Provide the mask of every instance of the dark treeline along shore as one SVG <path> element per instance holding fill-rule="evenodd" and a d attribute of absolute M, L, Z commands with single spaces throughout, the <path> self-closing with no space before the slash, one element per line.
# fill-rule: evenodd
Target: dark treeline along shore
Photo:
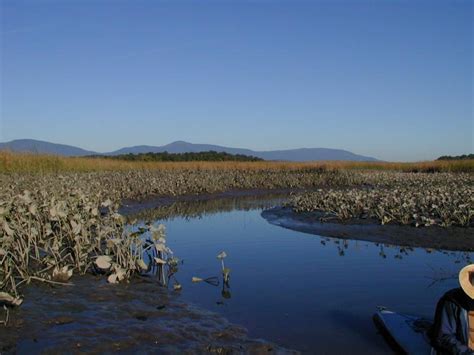
<path fill-rule="evenodd" d="M 131 161 L 160 162 L 179 162 L 202 161 L 233 161 L 248 162 L 263 161 L 263 159 L 251 156 L 240 154 L 232 154 L 224 152 L 209 151 L 199 152 L 170 153 L 166 152 L 154 153 L 152 152 L 135 154 L 131 153 L 127 154 L 113 155 L 91 155 L 90 158 L 100 158 L 120 160 Z"/>
<path fill-rule="evenodd" d="M 474 154 L 463 154 L 465 155 L 455 156 L 442 156 L 437 159 L 438 160 L 473 160 L 474 158 Z"/>

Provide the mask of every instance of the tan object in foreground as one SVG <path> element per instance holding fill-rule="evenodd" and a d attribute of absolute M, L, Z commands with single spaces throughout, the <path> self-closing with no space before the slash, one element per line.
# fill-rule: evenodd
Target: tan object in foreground
<path fill-rule="evenodd" d="M 474 284 L 473 286 L 474 278 L 474 264 L 472 264 L 465 266 L 459 273 L 459 282 L 464 292 L 472 299 L 474 299 Z"/>

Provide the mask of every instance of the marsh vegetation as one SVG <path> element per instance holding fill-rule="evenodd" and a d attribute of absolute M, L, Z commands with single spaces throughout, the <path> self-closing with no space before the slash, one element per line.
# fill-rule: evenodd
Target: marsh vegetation
<path fill-rule="evenodd" d="M 193 170 L 206 169 L 229 170 L 244 170 L 248 171 L 261 170 L 362 170 L 378 171 L 429 172 L 474 172 L 474 159 L 458 160 L 443 160 L 409 163 L 375 162 L 329 161 L 303 162 L 274 162 L 270 161 L 250 162 L 238 162 L 234 161 L 220 162 L 204 162 L 200 161 L 184 162 L 165 162 L 131 161 L 112 159 L 77 157 L 67 157 L 47 155 L 13 153 L 8 151 L 0 151 L 0 173 L 45 173 L 121 171 L 142 170 L 173 170 L 188 169 Z"/>
<path fill-rule="evenodd" d="M 471 174 L 438 173 L 438 174 L 381 173 L 366 176 L 366 186 L 344 189 L 321 189 L 294 197 L 288 204 L 296 212 L 320 212 L 322 221 L 337 219 L 343 221 L 353 219 L 370 219 L 375 220 L 381 224 L 393 223 L 412 225 L 416 227 L 438 225 L 444 227 L 455 226 L 472 227 L 474 222 L 474 180 Z"/>
<path fill-rule="evenodd" d="M 7 303 L 17 302 L 20 295 L 18 287 L 36 280 L 53 283 L 66 282 L 73 273 L 85 273 L 97 269 L 97 260 L 106 263 L 106 273 L 111 281 L 117 282 L 149 269 L 150 265 L 143 260 L 144 253 L 154 250 L 171 254 L 169 250 L 160 245 L 165 243 L 165 234 L 152 225 L 137 230 L 127 227 L 123 216 L 117 212 L 122 199 L 138 199 L 147 196 L 174 196 L 213 193 L 231 190 L 260 189 L 311 189 L 311 192 L 293 197 L 290 204 L 295 211 L 317 211 L 325 213 L 324 217 L 377 219 L 381 223 L 399 223 L 419 226 L 440 225 L 446 227 L 453 225 L 468 227 L 473 223 L 473 176 L 465 173 L 412 173 L 342 169 L 320 165 L 305 164 L 259 163 L 254 166 L 221 164 L 198 165 L 192 170 L 190 165 L 167 165 L 161 169 L 152 169 L 79 173 L 72 172 L 37 174 L 34 164 L 28 167 L 32 173 L 12 173 L 0 175 L 2 189 L 0 193 L 1 256 L 0 286 Z M 76 159 L 56 158 L 71 164 Z M 40 165 L 51 157 L 38 157 Z M 17 160 L 34 158 L 20 155 Z"/>
<path fill-rule="evenodd" d="M 72 276 L 87 274 L 94 274 L 111 283 L 127 283 L 135 276 L 154 274 L 158 282 L 176 291 L 182 288 L 175 276 L 179 262 L 168 246 L 164 228 L 154 223 L 156 218 L 187 215 L 192 218 L 201 213 L 178 203 L 167 209 L 125 218 L 119 211 L 123 200 L 139 200 L 153 196 L 169 197 L 213 194 L 227 191 L 268 190 L 300 191 L 292 195 L 289 205 L 297 212 L 317 212 L 323 214 L 321 218 L 336 218 L 342 220 L 354 218 L 374 219 L 383 224 L 396 223 L 427 227 L 437 225 L 447 228 L 454 226 L 472 228 L 474 211 L 472 161 L 447 161 L 412 164 L 322 162 L 318 163 L 248 162 L 192 162 L 184 163 L 115 161 L 108 159 L 68 158 L 0 153 L 0 302 L 6 306 L 20 305 L 23 301 L 25 286 L 34 282 L 55 285 L 68 285 Z M 230 271 L 223 265 L 221 269 L 225 282 Z M 5 308 L 3 323 L 8 323 L 8 307 Z M 219 210 L 221 205 L 217 204 L 210 210 Z"/>
<path fill-rule="evenodd" d="M 128 279 L 134 274 L 147 271 L 152 266 L 144 260 L 144 254 L 152 250 L 168 255 L 165 264 L 171 267 L 176 263 L 171 252 L 166 246 L 164 234 L 152 225 L 137 230 L 125 224 L 124 217 L 117 212 L 122 200 L 154 195 L 170 196 L 218 192 L 234 189 L 309 187 L 331 184 L 347 184 L 351 182 L 351 174 L 336 171 L 326 172 L 319 170 L 247 170 L 204 170 L 174 169 L 119 172 L 46 174 L 9 174 L 0 176 L 2 188 L 0 195 L 0 255 L 2 262 L 0 273 L 0 287 L 4 303 L 15 304 L 21 302 L 19 287 L 35 280 L 50 283 L 64 283 L 75 273 L 97 272 L 97 268 L 108 276 L 109 282 L 120 282 Z"/>

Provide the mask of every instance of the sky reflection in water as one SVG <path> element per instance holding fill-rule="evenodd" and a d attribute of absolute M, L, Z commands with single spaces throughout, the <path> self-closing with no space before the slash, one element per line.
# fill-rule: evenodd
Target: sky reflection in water
<path fill-rule="evenodd" d="M 437 300 L 446 290 L 457 286 L 457 272 L 464 265 L 469 254 L 461 252 L 429 252 L 423 249 L 407 250 L 360 241 L 345 241 L 316 236 L 293 231 L 269 224 L 261 216 L 260 209 L 219 212 L 192 218 L 176 217 L 172 219 L 159 221 L 166 225 L 168 244 L 184 262 L 176 276 L 183 286 L 181 293 L 183 299 L 222 314 L 232 322 L 248 327 L 250 336 L 264 338 L 290 348 L 313 352 L 391 352 L 371 321 L 377 305 L 382 305 L 396 311 L 431 317 Z M 227 251 L 226 266 L 232 269 L 229 292 L 222 293 L 222 283 L 216 287 L 206 283 L 191 283 L 192 276 L 204 278 L 220 275 L 220 262 L 215 256 L 222 250 Z"/>

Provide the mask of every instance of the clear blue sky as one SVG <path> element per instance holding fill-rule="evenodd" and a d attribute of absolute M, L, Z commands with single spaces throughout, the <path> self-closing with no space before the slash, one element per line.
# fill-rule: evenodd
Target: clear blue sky
<path fill-rule="evenodd" d="M 41 1 L 2 0 L 1 49 L 1 103 L 0 142 L 21 138 L 32 138 L 74 145 L 98 151 L 110 151 L 125 146 L 144 144 L 160 145 L 179 140 L 264 150 L 309 147 L 340 148 L 386 160 L 424 160 L 447 154 L 473 153 L 473 1 L 178 1 Z"/>

